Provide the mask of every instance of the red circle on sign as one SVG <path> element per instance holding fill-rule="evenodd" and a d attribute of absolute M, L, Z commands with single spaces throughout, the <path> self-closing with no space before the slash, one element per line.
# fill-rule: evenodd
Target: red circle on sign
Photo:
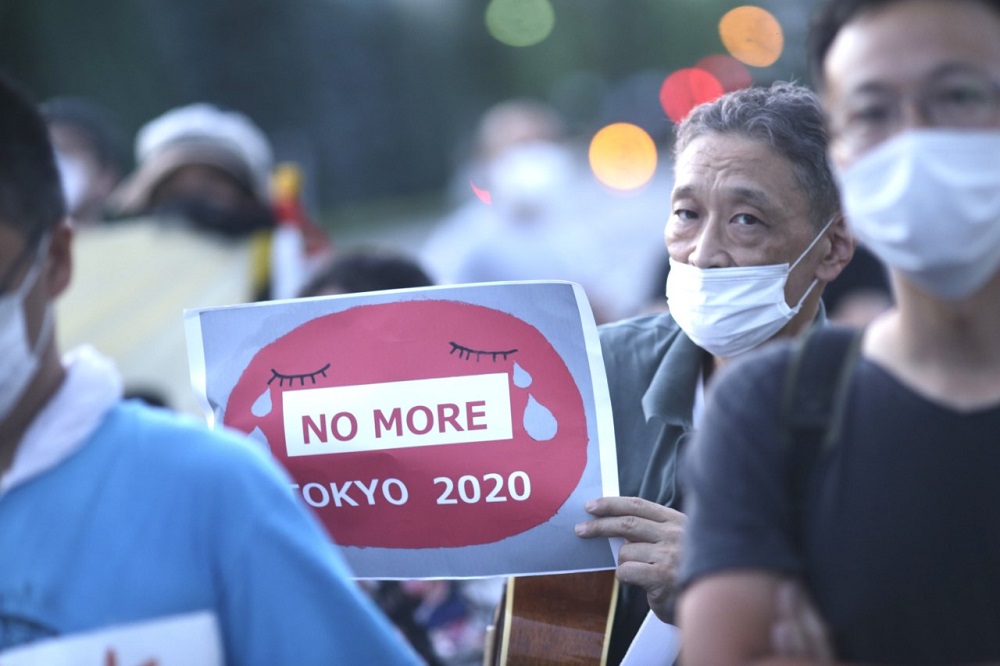
<path fill-rule="evenodd" d="M 311 320 L 262 348 L 247 366 L 229 397 L 223 423 L 266 440 L 274 456 L 284 465 L 335 540 L 342 545 L 400 548 L 454 547 L 495 542 L 541 525 L 555 514 L 577 486 L 586 465 L 588 437 L 582 397 L 562 358 L 535 327 L 509 314 L 481 306 L 452 301 L 430 300 L 360 306 Z M 450 398 L 445 407 L 421 395 L 391 423 L 413 439 L 425 436 L 427 444 L 386 450 L 290 456 L 285 439 L 286 426 L 296 433 L 308 431 L 314 444 L 320 442 L 316 423 L 324 422 L 325 446 L 334 447 L 341 440 L 353 442 L 376 417 L 371 409 L 348 414 L 334 403 L 299 422 L 285 422 L 283 402 L 292 392 L 335 387 L 365 387 L 350 392 L 371 391 L 395 382 L 502 374 L 506 376 L 509 404 L 510 437 L 495 441 L 480 441 L 483 414 L 498 407 L 491 403 L 469 405 Z M 385 424 L 392 405 L 381 406 L 379 436 L 391 438 L 398 432 Z M 440 431 L 464 433 L 462 443 L 431 444 Z"/>

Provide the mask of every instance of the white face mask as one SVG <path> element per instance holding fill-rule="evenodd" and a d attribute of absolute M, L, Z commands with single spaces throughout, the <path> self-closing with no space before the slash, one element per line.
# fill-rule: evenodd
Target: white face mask
<path fill-rule="evenodd" d="M 943 299 L 957 299 L 970 295 L 985 284 L 1000 268 L 1000 130 L 964 131 L 944 129 L 930 129 L 905 132 L 877 147 L 844 170 L 833 169 L 840 187 L 846 217 L 858 239 L 889 266 L 900 271 L 917 286 Z"/>
<path fill-rule="evenodd" d="M 809 252 L 833 222 L 831 219 L 792 265 L 787 264 L 703 269 L 671 259 L 666 291 L 670 313 L 685 334 L 700 347 L 719 357 L 729 358 L 750 350 L 772 337 L 800 311 L 802 304 L 819 280 L 814 279 L 795 307 L 789 307 L 785 299 L 785 286 L 790 272 Z"/>
<path fill-rule="evenodd" d="M 57 166 L 59 171 L 64 198 L 66 202 L 68 211 L 73 212 L 82 202 L 86 192 L 88 176 L 85 164 L 79 158 L 57 151 L 55 153 Z"/>
<path fill-rule="evenodd" d="M 558 200 L 562 191 L 573 179 L 574 166 L 572 153 L 564 147 L 552 143 L 534 142 L 512 147 L 495 159 L 489 170 L 489 182 L 494 204 L 503 207 L 539 212 L 551 207 L 553 201 Z"/>
<path fill-rule="evenodd" d="M 24 300 L 40 274 L 43 263 L 42 259 L 49 243 L 47 238 L 40 243 L 31 268 L 18 287 L 9 293 L 0 296 L 0 422 L 5 420 L 24 393 L 37 371 L 40 363 L 40 356 L 52 333 L 52 306 L 47 306 L 41 332 L 33 348 L 30 344 L 24 305 Z"/>

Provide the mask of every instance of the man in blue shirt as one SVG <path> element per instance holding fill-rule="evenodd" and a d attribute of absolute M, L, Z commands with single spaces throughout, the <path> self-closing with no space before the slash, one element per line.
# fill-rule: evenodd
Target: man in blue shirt
<path fill-rule="evenodd" d="M 68 286 L 71 274 L 71 232 L 45 123 L 27 97 L 6 79 L 0 81 L 0 651 L 48 638 L 207 611 L 214 617 L 227 664 L 411 664 L 419 661 L 354 582 L 336 550 L 312 515 L 294 499 L 283 471 L 234 434 L 214 431 L 168 412 L 121 400 L 121 381 L 111 364 L 92 349 L 82 348 L 60 358 L 55 341 L 53 300 Z"/>

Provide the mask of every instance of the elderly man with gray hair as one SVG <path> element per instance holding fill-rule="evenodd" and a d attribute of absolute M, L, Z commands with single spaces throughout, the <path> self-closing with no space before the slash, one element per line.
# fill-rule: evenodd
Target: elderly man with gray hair
<path fill-rule="evenodd" d="M 825 285 L 836 278 L 852 258 L 855 246 L 840 213 L 837 190 L 826 159 L 827 138 L 818 98 L 807 89 L 794 83 L 776 83 L 771 86 L 738 90 L 694 109 L 676 130 L 674 187 L 664 236 L 671 261 L 666 287 L 669 312 L 643 316 L 601 327 L 601 337 L 614 414 L 621 497 L 604 497 L 588 502 L 586 508 L 595 518 L 576 527 L 580 537 L 624 537 L 616 577 L 623 583 L 611 637 L 610 662 L 620 660 L 650 608 L 665 622 L 673 620 L 673 598 L 685 519 L 677 475 L 679 458 L 701 415 L 705 389 L 720 365 L 775 338 L 793 337 L 826 320 L 820 299 Z"/>

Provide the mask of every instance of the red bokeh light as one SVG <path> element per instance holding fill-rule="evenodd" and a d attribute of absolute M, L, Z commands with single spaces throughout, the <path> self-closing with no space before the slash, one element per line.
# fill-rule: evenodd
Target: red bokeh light
<path fill-rule="evenodd" d="M 729 92 L 752 86 L 752 77 L 747 67 L 733 57 L 722 54 L 715 54 L 706 57 L 697 62 L 695 67 L 703 70 L 713 75 L 720 84 L 725 92 Z"/>
<path fill-rule="evenodd" d="M 490 191 L 476 186 L 477 185 L 470 179 L 470 185 L 473 192 L 478 199 L 487 205 L 492 205 L 492 196 Z"/>
<path fill-rule="evenodd" d="M 677 124 L 696 106 L 715 99 L 724 94 L 723 86 L 714 75 L 700 68 L 685 68 L 674 72 L 665 79 L 660 90 L 660 103 L 667 116 Z"/>

